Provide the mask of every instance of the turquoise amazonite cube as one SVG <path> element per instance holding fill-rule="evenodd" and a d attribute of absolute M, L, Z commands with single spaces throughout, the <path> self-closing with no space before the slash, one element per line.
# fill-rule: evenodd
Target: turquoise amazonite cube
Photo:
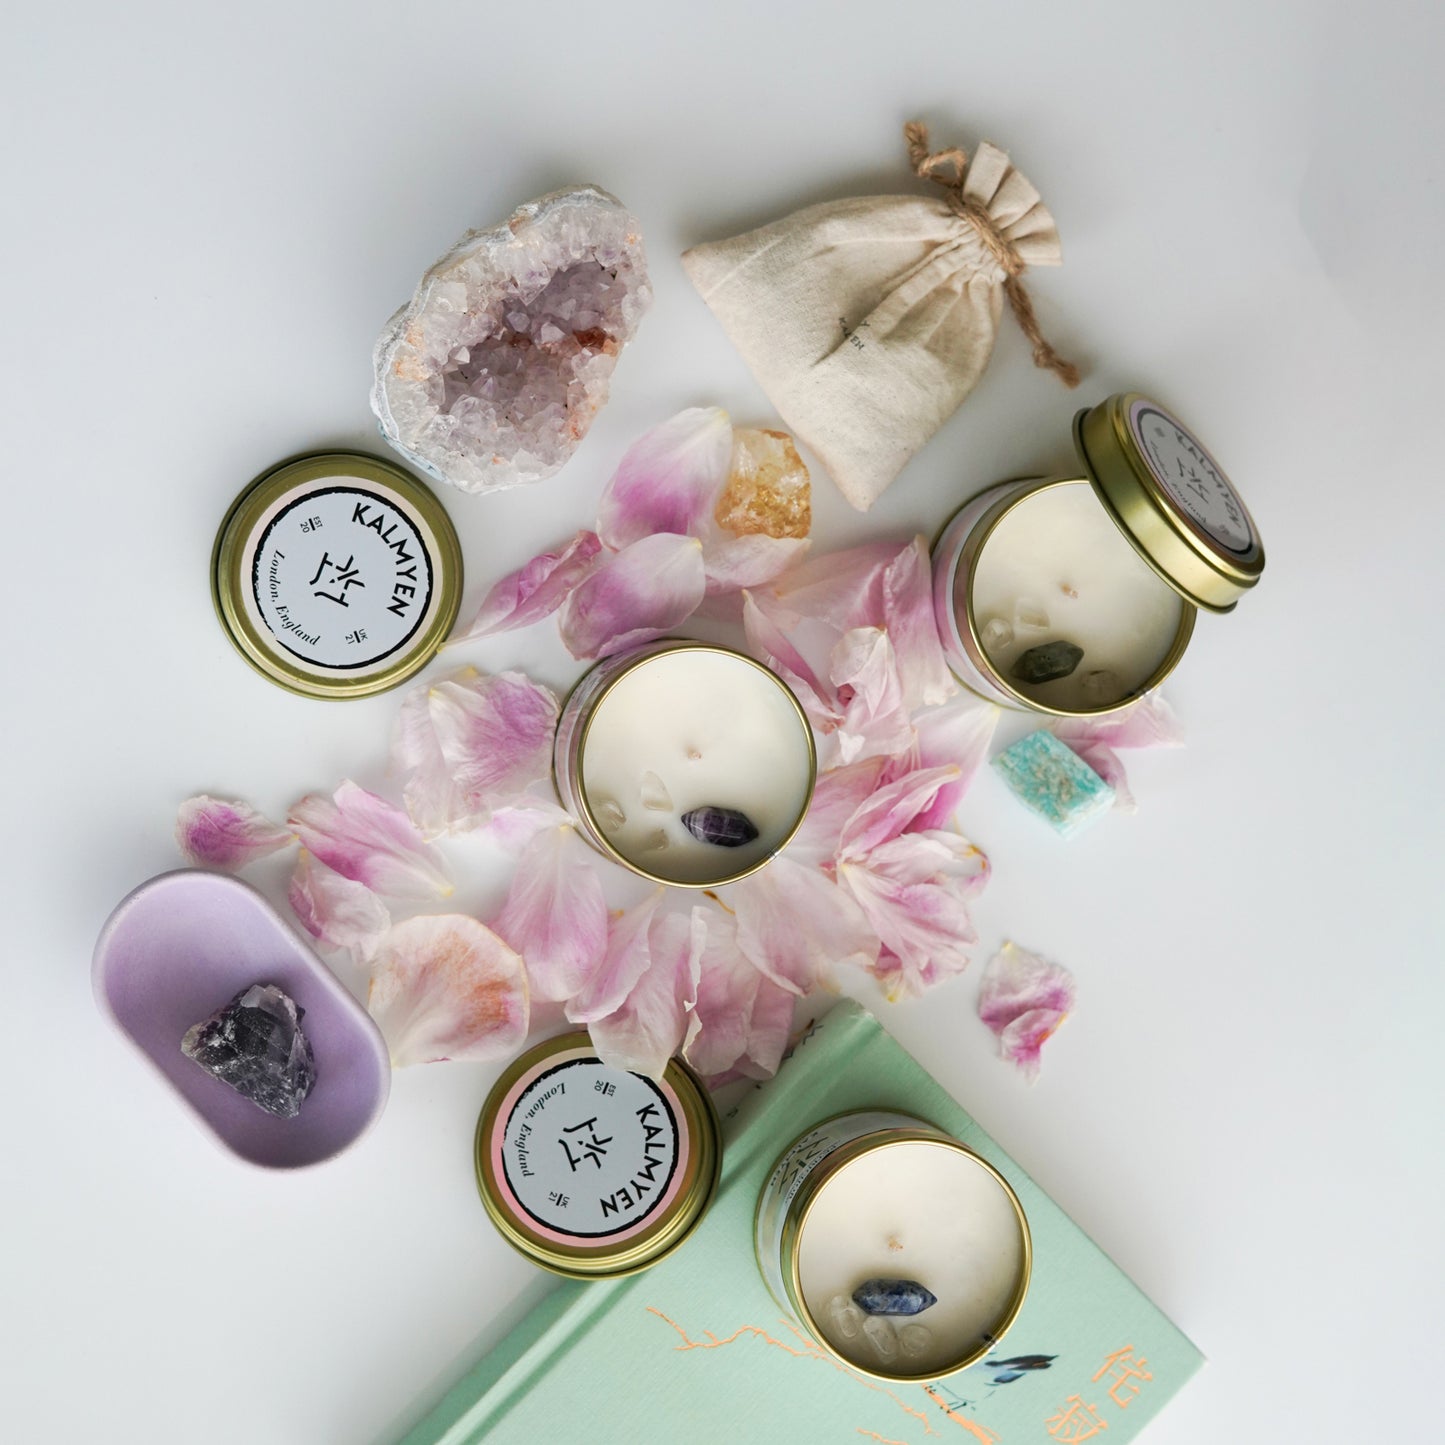
<path fill-rule="evenodd" d="M 1047 730 L 1039 730 L 1017 741 L 993 760 L 992 765 L 1012 792 L 1025 805 L 1065 837 L 1070 837 L 1110 810 L 1115 799 L 1114 789 L 1074 752 Z"/>

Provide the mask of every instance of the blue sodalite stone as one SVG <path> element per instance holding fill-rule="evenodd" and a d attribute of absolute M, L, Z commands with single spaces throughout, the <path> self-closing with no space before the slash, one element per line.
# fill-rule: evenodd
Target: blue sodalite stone
<path fill-rule="evenodd" d="M 918 1281 L 878 1277 L 866 1280 L 853 1291 L 852 1299 L 866 1314 L 873 1315 L 914 1316 L 937 1303 L 937 1297 Z"/>
<path fill-rule="evenodd" d="M 723 847 L 739 847 L 758 839 L 759 831 L 747 815 L 736 809 L 714 806 L 705 806 L 682 813 L 681 821 L 690 833 L 701 842 Z"/>

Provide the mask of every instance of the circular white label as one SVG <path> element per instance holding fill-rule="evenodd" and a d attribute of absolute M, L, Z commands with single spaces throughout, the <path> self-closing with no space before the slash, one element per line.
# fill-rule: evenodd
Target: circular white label
<path fill-rule="evenodd" d="M 281 648 L 312 667 L 329 670 L 355 670 L 372 666 L 404 647 L 425 619 L 432 596 L 432 563 L 423 535 L 414 519 L 393 500 L 361 486 L 341 484 L 310 490 L 282 505 L 265 527 L 253 555 L 251 582 L 254 603 L 260 617 Z"/>
<path fill-rule="evenodd" d="M 524 1212 L 542 1229 L 575 1238 L 604 1238 L 639 1224 L 662 1203 L 677 1166 L 679 1150 L 678 1121 L 662 1089 L 645 1077 L 609 1068 L 593 1057 L 564 1061 L 538 1075 L 522 1092 L 510 1112 L 501 1149 L 501 1165 L 507 1185 Z"/>
<path fill-rule="evenodd" d="M 1202 446 L 1169 415 L 1153 405 L 1136 403 L 1129 416 L 1135 436 L 1158 482 L 1175 504 L 1209 537 L 1236 555 L 1248 553 L 1254 544 L 1251 525 L 1240 498 Z"/>

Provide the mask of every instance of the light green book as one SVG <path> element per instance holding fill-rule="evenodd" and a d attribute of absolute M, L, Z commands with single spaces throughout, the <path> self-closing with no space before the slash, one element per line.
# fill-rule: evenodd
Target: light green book
<path fill-rule="evenodd" d="M 595 1445 L 822 1445 L 872 1441 L 895 1445 L 1086 1441 L 1117 1445 L 1134 1438 L 1203 1362 L 1200 1353 L 864 1009 L 845 1001 L 808 1030 L 773 1080 L 754 1089 L 724 1121 L 726 1145 L 719 1193 L 699 1229 L 678 1252 L 643 1273 L 612 1281 L 561 1284 L 406 1437 L 402 1445 L 540 1445 L 572 1441 Z M 844 1110 L 893 1108 L 933 1122 L 990 1161 L 1011 1183 L 1029 1219 L 1034 1251 L 1032 1282 L 1023 1309 L 994 1354 L 965 1371 L 931 1382 L 887 1385 L 853 1371 L 824 1353 L 773 1301 L 758 1274 L 753 1247 L 754 1212 L 763 1181 L 785 1147 L 813 1124 Z M 1051 1356 L 1044 1368 L 1008 1369 L 1007 1360 Z"/>

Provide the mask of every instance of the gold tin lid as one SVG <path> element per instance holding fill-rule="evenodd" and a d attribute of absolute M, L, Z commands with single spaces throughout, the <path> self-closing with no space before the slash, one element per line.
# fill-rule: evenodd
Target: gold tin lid
<path fill-rule="evenodd" d="M 330 452 L 289 459 L 259 476 L 233 503 L 219 529 L 212 557 L 212 594 L 222 626 L 242 656 L 267 678 L 290 691 L 321 698 L 358 698 L 394 687 L 426 665 L 455 624 L 462 588 L 462 559 L 456 533 L 441 503 L 422 483 L 389 461 L 361 453 Z"/>
<path fill-rule="evenodd" d="M 1135 392 L 1115 394 L 1094 408 L 1077 413 L 1074 424 L 1076 444 L 1092 485 L 1117 525 L 1148 564 L 1178 593 L 1201 608 L 1220 613 L 1231 611 L 1241 595 L 1257 583 L 1266 561 L 1259 535 L 1241 498 L 1206 448 L 1176 418 L 1157 403 Z"/>
<path fill-rule="evenodd" d="M 539 1043 L 514 1061 L 496 1082 L 479 1117 L 474 1144 L 475 1169 L 482 1203 L 506 1241 L 542 1268 L 574 1278 L 617 1277 L 646 1269 L 677 1248 L 698 1224 L 716 1192 L 721 1163 L 721 1135 L 717 1115 L 703 1084 L 681 1060 L 670 1060 L 660 1081 L 608 1067 L 600 1061 L 585 1031 L 574 1031 Z"/>

